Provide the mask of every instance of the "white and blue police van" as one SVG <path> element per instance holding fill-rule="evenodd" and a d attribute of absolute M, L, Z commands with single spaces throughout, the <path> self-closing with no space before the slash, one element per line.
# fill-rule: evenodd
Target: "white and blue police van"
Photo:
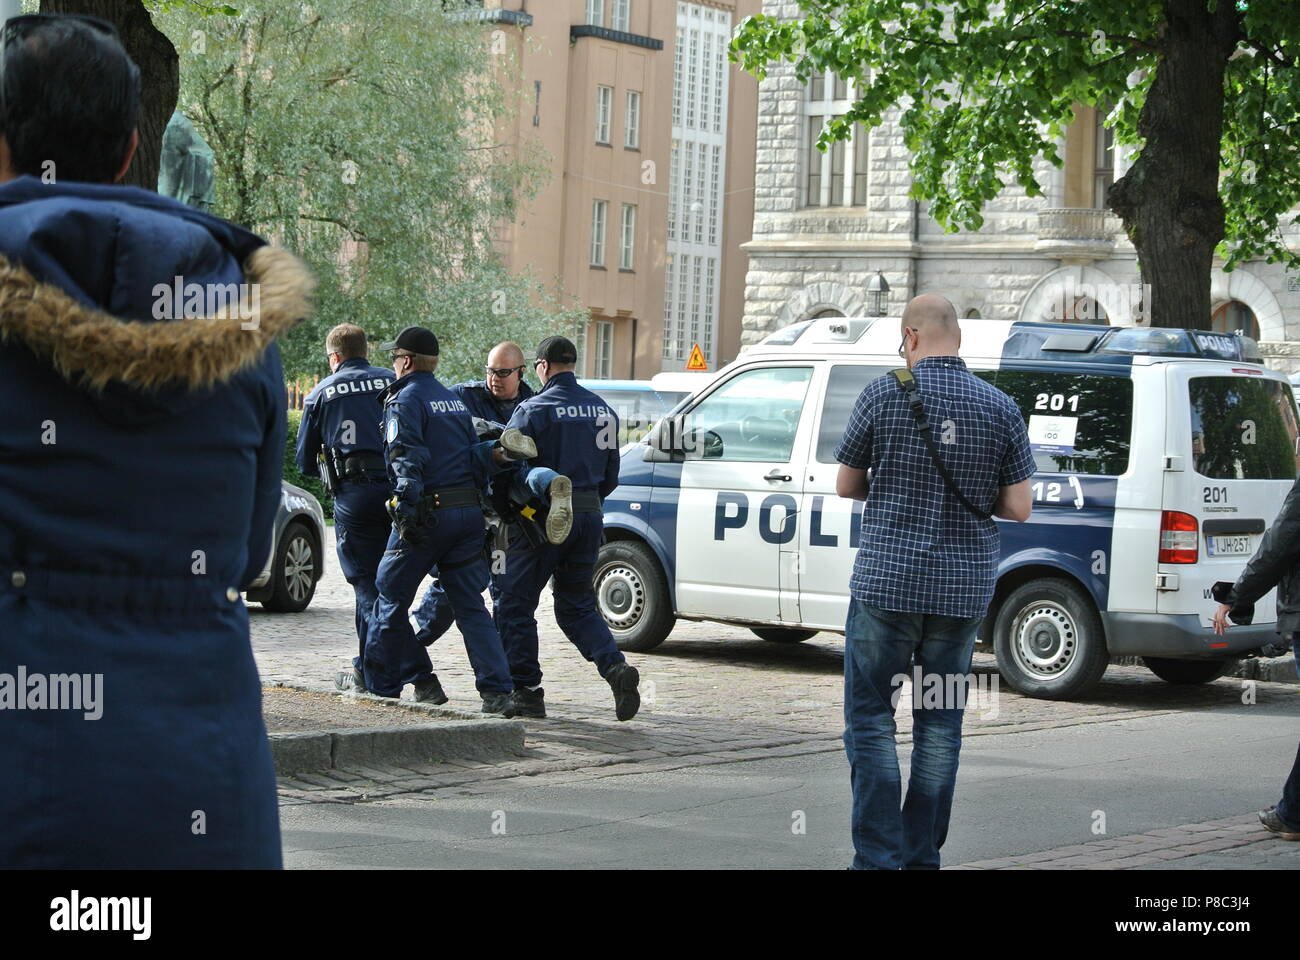
<path fill-rule="evenodd" d="M 1170 329 L 962 320 L 962 356 L 973 373 L 1010 395 L 1023 410 L 1036 463 L 1033 517 L 1024 525 L 1000 521 L 1001 553 L 996 592 L 980 636 L 996 653 L 1001 674 L 1015 690 L 1058 700 L 1082 695 L 1100 680 L 1112 656 L 1139 656 L 1157 676 L 1174 683 L 1206 683 L 1273 638 L 1276 610 L 1272 592 L 1257 605 L 1253 623 L 1214 635 L 1212 584 L 1237 579 L 1297 475 L 1297 408 L 1288 379 L 1262 365 L 1255 342 L 1239 336 Z M 856 399 L 868 382 L 899 367 L 899 319 L 821 318 L 786 327 L 743 354 L 657 424 L 645 440 L 623 447 L 619 486 L 605 502 L 605 536 L 594 576 L 600 610 L 623 650 L 647 651 L 662 643 L 678 619 L 743 625 L 765 640 L 796 643 L 823 631 L 844 633 L 851 568 L 861 535 L 861 504 L 836 497 L 836 449 Z"/>

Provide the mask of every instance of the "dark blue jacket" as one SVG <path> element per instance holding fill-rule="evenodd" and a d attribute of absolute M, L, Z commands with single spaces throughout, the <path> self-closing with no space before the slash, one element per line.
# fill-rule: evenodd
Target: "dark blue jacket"
<path fill-rule="evenodd" d="M 414 372 L 397 380 L 383 393 L 386 451 L 390 477 L 401 510 L 409 515 L 414 511 L 424 493 L 474 486 L 469 447 L 478 442 L 471 416 L 464 403 L 429 372 Z"/>
<path fill-rule="evenodd" d="M 492 394 L 485 381 L 475 381 L 460 384 L 450 387 L 451 392 L 462 399 L 471 414 L 482 419 L 499 424 L 506 424 L 519 403 L 535 395 L 535 390 L 525 381 L 521 380 L 519 394 L 516 402 L 504 404 Z"/>
<path fill-rule="evenodd" d="M 0 675 L 71 674 L 102 678 L 102 715 L 93 721 L 77 710 L 0 711 L 0 825 L 0 866 L 277 866 L 281 862 L 273 776 L 260 708 L 260 684 L 250 648 L 247 610 L 238 591 L 258 574 L 267 558 L 280 489 L 286 398 L 275 336 L 309 312 L 311 278 L 296 259 L 229 223 L 140 189 L 70 183 L 46 184 L 28 176 L 0 186 L 0 299 L 24 305 L 0 313 Z M 168 319 L 178 306 L 168 290 L 177 280 L 201 292 L 247 280 L 258 308 L 249 318 Z"/>
<path fill-rule="evenodd" d="M 565 372 L 552 377 L 541 391 L 518 407 L 507 425 L 535 439 L 539 456 L 530 462 L 535 466 L 548 467 L 571 478 L 575 490 L 597 491 L 603 499 L 618 486 L 619 464 L 619 419 L 617 413 L 598 396 L 578 384 L 573 373 Z"/>
<path fill-rule="evenodd" d="M 308 476 L 319 476 L 317 453 L 323 446 L 345 456 L 357 453 L 382 454 L 384 449 L 381 425 L 383 411 L 378 397 L 394 382 L 395 374 L 392 370 L 371 366 L 366 359 L 357 357 L 344 361 L 334 373 L 320 382 L 306 398 L 296 444 L 296 458 L 299 469 Z"/>

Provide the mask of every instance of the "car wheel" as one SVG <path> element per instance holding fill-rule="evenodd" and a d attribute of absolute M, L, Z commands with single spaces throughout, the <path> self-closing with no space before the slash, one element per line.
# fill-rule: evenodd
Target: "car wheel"
<path fill-rule="evenodd" d="M 1236 666 L 1239 661 L 1235 658 L 1216 660 L 1190 660 L 1152 657 L 1143 657 L 1143 662 L 1157 677 L 1172 684 L 1187 685 L 1207 683 L 1222 676 Z"/>
<path fill-rule="evenodd" d="M 598 608 L 619 648 L 626 651 L 645 652 L 657 647 L 670 633 L 675 623 L 666 576 L 653 552 L 640 541 L 620 540 L 605 543 L 600 548 L 593 579 Z"/>
<path fill-rule="evenodd" d="M 1099 682 L 1109 662 L 1101 619 L 1090 597 L 1074 583 L 1061 579 L 1045 578 L 1028 582 L 1012 591 L 999 607 L 994 628 L 994 645 L 1000 674 L 1014 690 L 1027 696 L 1046 699 L 1068 699 L 1084 694 Z"/>
<path fill-rule="evenodd" d="M 320 568 L 319 548 L 309 529 L 299 521 L 288 523 L 281 537 L 272 566 L 273 592 L 262 604 L 269 611 L 293 613 L 305 610 L 313 598 L 317 583 L 317 574 Z"/>
<path fill-rule="evenodd" d="M 819 631 L 793 628 L 765 628 L 751 628 L 752 632 L 761 639 L 771 642 L 786 644 L 799 643 L 816 636 Z"/>

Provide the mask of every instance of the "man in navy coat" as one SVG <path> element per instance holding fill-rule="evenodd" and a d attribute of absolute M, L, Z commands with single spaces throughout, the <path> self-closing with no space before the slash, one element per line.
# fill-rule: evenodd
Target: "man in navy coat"
<path fill-rule="evenodd" d="M 139 73 L 109 25 L 86 17 L 17 17 L 5 25 L 0 131 L 0 484 L 0 867 L 280 867 L 281 855 L 274 777 L 241 589 L 258 575 L 268 555 L 280 488 L 286 415 L 283 376 L 274 338 L 309 312 L 312 279 L 297 260 L 238 227 L 148 191 L 118 186 L 138 145 Z"/>

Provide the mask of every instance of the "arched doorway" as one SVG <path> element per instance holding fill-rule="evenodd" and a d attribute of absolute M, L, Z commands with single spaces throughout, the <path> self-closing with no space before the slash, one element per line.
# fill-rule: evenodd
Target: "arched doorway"
<path fill-rule="evenodd" d="M 815 320 L 825 318 L 842 317 L 846 315 L 839 308 L 826 308 L 812 314 L 808 319 Z"/>
<path fill-rule="evenodd" d="M 1231 300 L 1221 305 L 1213 312 L 1211 320 L 1212 330 L 1219 333 L 1233 334 L 1240 331 L 1243 335 L 1258 341 L 1260 337 L 1259 322 L 1253 310 L 1246 304 L 1237 300 Z"/>

